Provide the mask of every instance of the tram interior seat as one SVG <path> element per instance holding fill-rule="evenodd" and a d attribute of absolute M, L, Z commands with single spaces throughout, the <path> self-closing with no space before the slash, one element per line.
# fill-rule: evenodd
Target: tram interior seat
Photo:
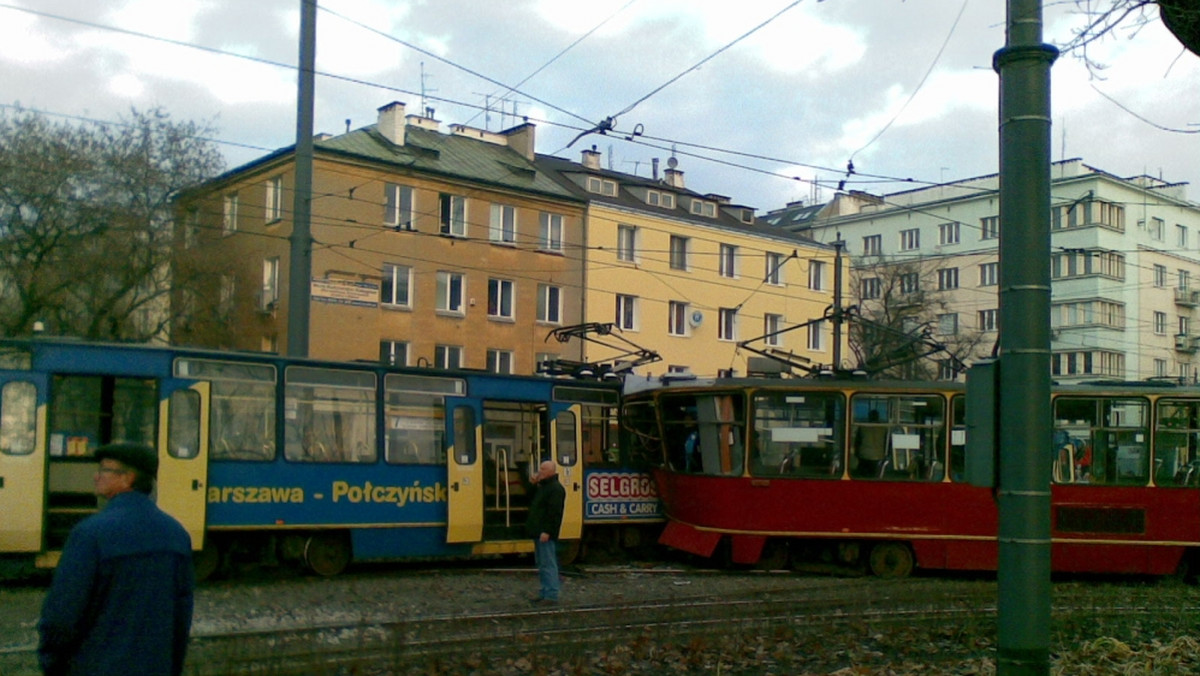
<path fill-rule="evenodd" d="M 1075 452 L 1073 444 L 1065 444 L 1059 451 L 1054 462 L 1053 469 L 1053 479 L 1055 483 L 1074 483 L 1075 477 Z"/>
<path fill-rule="evenodd" d="M 1200 485 L 1200 460 L 1196 460 L 1180 468 L 1176 475 L 1175 482 L 1178 486 Z"/>
<path fill-rule="evenodd" d="M 929 468 L 927 472 L 926 479 L 930 481 L 941 481 L 944 476 L 944 463 L 939 460 L 935 460 L 929 463 Z"/>

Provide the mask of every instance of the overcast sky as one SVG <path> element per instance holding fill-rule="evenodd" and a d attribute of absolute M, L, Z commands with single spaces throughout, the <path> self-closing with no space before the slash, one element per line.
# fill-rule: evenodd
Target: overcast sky
<path fill-rule="evenodd" d="M 1004 3 L 999 0 L 806 0 L 634 107 L 629 106 L 792 4 L 792 0 L 320 0 L 317 70 L 361 82 L 317 76 L 315 130 L 336 133 L 374 123 L 377 107 L 396 99 L 420 112 L 422 86 L 438 120 L 497 130 L 513 124 L 512 110 L 536 123 L 538 151 L 579 159 L 579 151 L 595 144 L 613 169 L 649 176 L 652 158 L 669 158 L 673 141 L 689 188 L 766 210 L 800 199 L 829 199 L 850 158 L 860 174 L 935 183 L 997 172 L 997 76 L 991 67 L 993 53 L 1004 44 Z M 134 108 L 162 107 L 175 118 L 210 122 L 220 140 L 273 149 L 294 143 L 296 70 L 113 31 L 107 26 L 270 61 L 296 64 L 300 0 L 0 0 L 0 104 L 110 121 Z M 1184 51 L 1155 15 L 1136 32 L 1132 24 L 1091 48 L 1092 58 L 1108 66 L 1096 79 L 1075 56 L 1065 55 L 1052 67 L 1053 158 L 1073 157 L 1120 176 L 1147 174 L 1189 184 L 1189 198 L 1200 202 L 1200 135 L 1165 131 L 1156 126 L 1200 132 L 1200 57 Z M 1085 22 L 1072 1 L 1047 2 L 1045 41 L 1062 44 Z M 905 189 L 901 183 L 856 176 L 847 186 L 879 193 Z M 266 151 L 223 145 L 230 168 Z M 579 132 L 615 115 L 615 132 L 588 136 L 566 147 Z M 87 25 L 11 9 L 13 5 L 96 25 Z M 512 93 L 496 83 L 514 85 L 547 66 Z"/>

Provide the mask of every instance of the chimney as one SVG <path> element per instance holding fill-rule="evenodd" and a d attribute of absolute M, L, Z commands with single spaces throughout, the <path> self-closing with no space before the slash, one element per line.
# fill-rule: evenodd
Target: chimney
<path fill-rule="evenodd" d="M 652 158 L 652 178 L 655 182 L 659 180 L 659 158 L 655 157 L 656 158 Z"/>
<path fill-rule="evenodd" d="M 405 103 L 394 101 L 378 109 L 378 119 L 376 127 L 378 132 L 393 144 L 402 146 L 405 142 L 406 119 L 405 114 Z"/>
<path fill-rule="evenodd" d="M 601 159 L 601 154 L 593 145 L 591 149 L 586 149 L 582 151 L 582 163 L 585 168 L 596 170 L 600 170 L 601 168 L 600 157 Z"/>
<path fill-rule="evenodd" d="M 501 132 L 502 135 L 506 137 L 508 146 L 528 160 L 533 161 L 536 155 L 535 148 L 535 125 L 528 122 Z"/>
<path fill-rule="evenodd" d="M 664 181 L 668 186 L 679 189 L 685 189 L 684 178 L 683 179 L 684 172 L 673 167 L 670 167 L 664 170 Z"/>

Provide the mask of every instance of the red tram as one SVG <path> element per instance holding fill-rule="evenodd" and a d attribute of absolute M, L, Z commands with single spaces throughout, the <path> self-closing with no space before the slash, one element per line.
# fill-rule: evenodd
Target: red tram
<path fill-rule="evenodd" d="M 737 378 L 628 384 L 621 418 L 637 453 L 661 458 L 655 474 L 668 523 L 659 541 L 666 546 L 704 557 L 724 556 L 734 563 L 772 567 L 834 564 L 868 570 L 882 577 L 903 577 L 915 569 L 996 570 L 998 511 L 991 491 L 965 482 L 966 392 L 962 384 L 835 380 Z M 1054 571 L 1167 575 L 1200 563 L 1200 390 L 1166 385 L 1095 385 L 1055 387 L 1052 507 L 1052 566 Z"/>

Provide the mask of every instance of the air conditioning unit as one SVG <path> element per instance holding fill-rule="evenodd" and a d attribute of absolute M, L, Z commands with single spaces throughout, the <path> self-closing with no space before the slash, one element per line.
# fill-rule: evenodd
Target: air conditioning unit
<path fill-rule="evenodd" d="M 1175 340 L 1175 349 L 1178 351 L 1191 351 L 1195 349 L 1195 340 L 1187 334 L 1177 334 L 1174 336 Z"/>

